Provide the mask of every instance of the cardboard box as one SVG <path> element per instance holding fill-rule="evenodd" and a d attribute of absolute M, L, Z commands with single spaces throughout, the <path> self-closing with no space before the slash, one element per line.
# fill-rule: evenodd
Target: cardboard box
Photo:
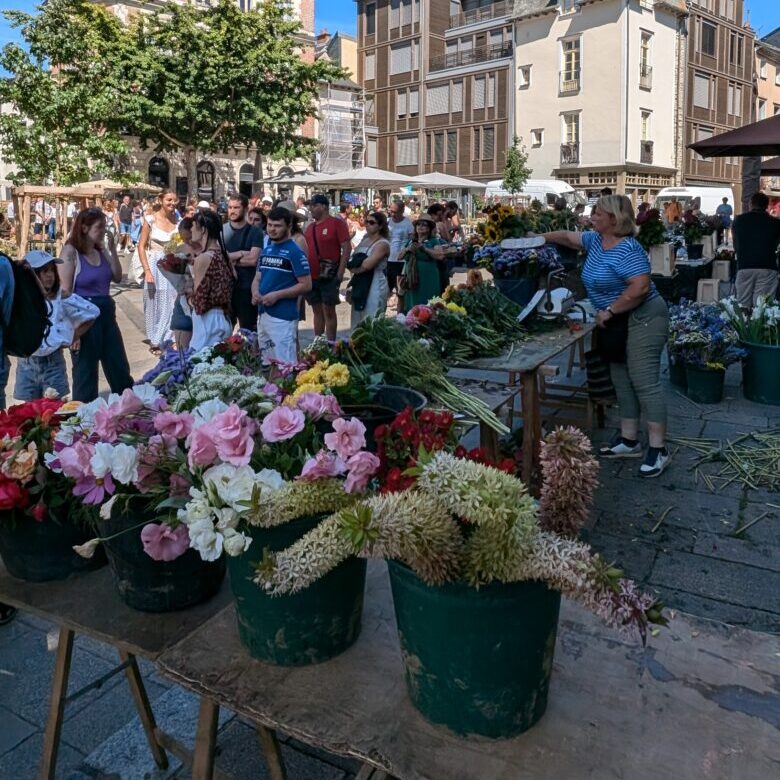
<path fill-rule="evenodd" d="M 674 245 L 670 243 L 666 243 L 660 245 L 652 246 L 649 253 L 651 264 L 651 273 L 667 276 L 671 276 L 673 272 L 675 264 L 675 258 Z"/>

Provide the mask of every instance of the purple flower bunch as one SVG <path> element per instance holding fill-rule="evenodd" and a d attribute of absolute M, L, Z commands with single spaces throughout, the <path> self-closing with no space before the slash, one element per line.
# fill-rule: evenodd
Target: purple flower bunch
<path fill-rule="evenodd" d="M 504 249 L 495 258 L 477 263 L 482 267 L 490 271 L 496 279 L 515 279 L 526 278 L 537 279 L 553 271 L 563 269 L 557 249 L 549 244 L 533 249 Z"/>
<path fill-rule="evenodd" d="M 192 371 L 191 357 L 196 353 L 191 348 L 181 352 L 170 347 L 163 352 L 157 365 L 146 373 L 141 379 L 141 383 L 153 384 L 163 396 L 167 398 L 169 394 L 182 385 Z"/>
<path fill-rule="evenodd" d="M 721 308 L 714 304 L 704 304 L 682 299 L 679 305 L 670 307 L 669 355 L 672 361 L 715 370 L 723 370 L 729 365 L 740 360 L 746 356 L 746 351 L 738 346 L 739 340 L 737 332 Z"/>

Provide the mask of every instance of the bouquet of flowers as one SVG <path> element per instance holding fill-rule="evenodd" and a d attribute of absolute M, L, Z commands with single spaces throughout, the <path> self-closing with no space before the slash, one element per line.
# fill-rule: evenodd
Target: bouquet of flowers
<path fill-rule="evenodd" d="M 573 538 L 584 525 L 597 481 L 597 465 L 586 438 L 576 429 L 558 429 L 545 439 L 542 454 L 544 489 L 539 508 L 518 479 L 496 468 L 456 456 L 445 430 L 447 420 L 432 420 L 428 438 L 432 451 L 424 447 L 413 420 L 405 412 L 397 430 L 383 432 L 387 463 L 414 463 L 399 474 L 400 465 L 392 465 L 385 476 L 385 492 L 359 501 L 357 505 L 337 510 L 286 550 L 265 557 L 254 581 L 273 593 L 296 593 L 326 574 L 351 555 L 401 560 L 427 583 L 464 582 L 474 586 L 495 582 L 539 580 L 579 601 L 604 618 L 609 625 L 637 631 L 644 640 L 649 623 L 665 623 L 659 602 L 623 577 L 623 572 L 592 553 L 589 547 Z M 393 444 L 406 434 L 415 442 L 407 449 L 396 451 Z"/>
<path fill-rule="evenodd" d="M 648 210 L 645 214 L 644 219 L 639 228 L 637 239 L 646 251 L 649 251 L 652 246 L 663 244 L 666 240 L 666 230 L 658 209 L 654 208 Z"/>
<path fill-rule="evenodd" d="M 701 239 L 705 234 L 705 225 L 702 218 L 698 215 L 693 214 L 691 209 L 684 211 L 682 223 L 684 240 L 689 245 L 699 243 Z"/>
<path fill-rule="evenodd" d="M 489 271 L 496 279 L 519 279 L 523 278 L 538 279 L 553 271 L 564 269 L 557 250 L 554 246 L 546 244 L 540 247 L 529 249 L 503 249 L 497 253 L 492 253 L 479 259 L 477 263 L 479 267 Z"/>
<path fill-rule="evenodd" d="M 157 261 L 158 268 L 165 277 L 179 294 L 186 293 L 191 277 L 189 273 L 189 259 L 186 255 L 167 252 L 162 258 Z"/>
<path fill-rule="evenodd" d="M 262 516 L 272 525 L 283 521 L 281 511 L 268 519 L 268 506 L 328 511 L 353 501 L 355 495 L 365 490 L 378 467 L 378 458 L 365 450 L 365 429 L 358 420 L 341 418 L 339 408 L 317 393 L 302 394 L 293 407 L 270 404 L 264 416 L 252 417 L 236 403 L 227 403 L 216 396 L 199 402 L 188 411 L 176 410 L 150 385 L 142 385 L 80 407 L 72 419 L 65 422 L 55 438 L 54 451 L 46 458 L 49 470 L 73 481 L 73 493 L 87 505 L 100 506 L 101 518 L 111 518 L 116 504 L 127 506 L 130 501 L 142 499 L 147 509 L 141 522 L 122 529 L 119 534 L 139 529 L 146 554 L 156 560 L 172 561 L 192 547 L 205 561 L 215 561 L 221 554 L 240 555 L 251 543 L 242 524 Z M 97 537 L 81 547 L 80 552 L 89 558 L 103 538 Z"/>
<path fill-rule="evenodd" d="M 721 301 L 720 305 L 726 318 L 735 331 L 740 341 L 744 343 L 775 346 L 780 346 L 780 301 L 772 298 L 759 297 L 755 306 L 750 314 L 745 313 L 734 298 L 729 298 Z"/>
<path fill-rule="evenodd" d="M 683 299 L 678 306 L 671 307 L 670 316 L 669 353 L 675 363 L 680 361 L 686 364 L 714 370 L 724 370 L 729 365 L 743 358 L 747 353 L 738 346 L 739 338 L 737 331 L 719 306 L 714 304 L 701 304 Z"/>
<path fill-rule="evenodd" d="M 86 522 L 89 512 L 71 496 L 66 479 L 45 469 L 45 459 L 51 455 L 54 437 L 59 433 L 64 402 L 55 398 L 45 398 L 13 406 L 0 412 L 0 492 L 0 508 L 4 519 L 21 514 L 37 522 L 43 522 L 51 518 L 73 522 Z M 68 405 L 67 409 L 72 409 L 75 405 Z"/>

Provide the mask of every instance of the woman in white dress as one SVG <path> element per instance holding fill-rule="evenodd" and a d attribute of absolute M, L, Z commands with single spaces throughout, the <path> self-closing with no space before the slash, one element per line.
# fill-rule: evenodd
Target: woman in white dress
<path fill-rule="evenodd" d="M 159 208 L 145 218 L 138 246 L 138 255 L 143 267 L 144 277 L 144 293 L 143 297 L 146 332 L 151 351 L 157 352 L 173 339 L 170 325 L 177 294 L 176 290 L 167 280 L 157 267 L 157 263 L 165 254 L 164 246 L 176 235 L 178 221 L 176 216 L 177 196 L 172 190 L 165 190 L 158 196 Z"/>
<path fill-rule="evenodd" d="M 366 235 L 355 248 L 348 264 L 352 278 L 349 285 L 352 290 L 351 328 L 353 329 L 366 318 L 385 313 L 389 292 L 386 271 L 387 262 L 390 252 L 389 230 L 386 213 L 379 211 L 369 213 L 365 220 Z M 371 273 L 370 281 L 365 277 Z"/>

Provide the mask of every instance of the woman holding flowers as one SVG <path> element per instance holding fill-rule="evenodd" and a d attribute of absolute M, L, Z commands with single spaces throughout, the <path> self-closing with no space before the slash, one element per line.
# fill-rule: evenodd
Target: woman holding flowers
<path fill-rule="evenodd" d="M 601 448 L 600 455 L 606 458 L 642 457 L 642 449 L 639 439 L 640 414 L 644 412 L 648 427 L 649 447 L 639 471 L 641 477 L 658 477 L 668 465 L 669 455 L 665 445 L 666 427 L 666 406 L 660 382 L 660 357 L 668 337 L 668 308 L 651 281 L 649 256 L 634 237 L 636 232 L 633 208 L 629 199 L 619 195 L 607 195 L 598 200 L 591 218 L 594 230 L 586 232 L 556 231 L 545 234 L 546 241 L 575 249 L 586 249 L 587 255 L 582 278 L 591 301 L 598 311 L 596 319 L 602 356 L 609 365 L 618 400 L 621 423 L 620 433 L 610 445 Z"/>
<path fill-rule="evenodd" d="M 403 296 L 403 312 L 409 311 L 413 306 L 426 303 L 432 298 L 439 296 L 442 292 L 440 283 L 439 264 L 445 261 L 443 243 L 436 235 L 436 222 L 432 216 L 423 213 L 414 223 L 414 236 L 402 253 L 401 258 L 405 260 L 402 276 Z"/>

